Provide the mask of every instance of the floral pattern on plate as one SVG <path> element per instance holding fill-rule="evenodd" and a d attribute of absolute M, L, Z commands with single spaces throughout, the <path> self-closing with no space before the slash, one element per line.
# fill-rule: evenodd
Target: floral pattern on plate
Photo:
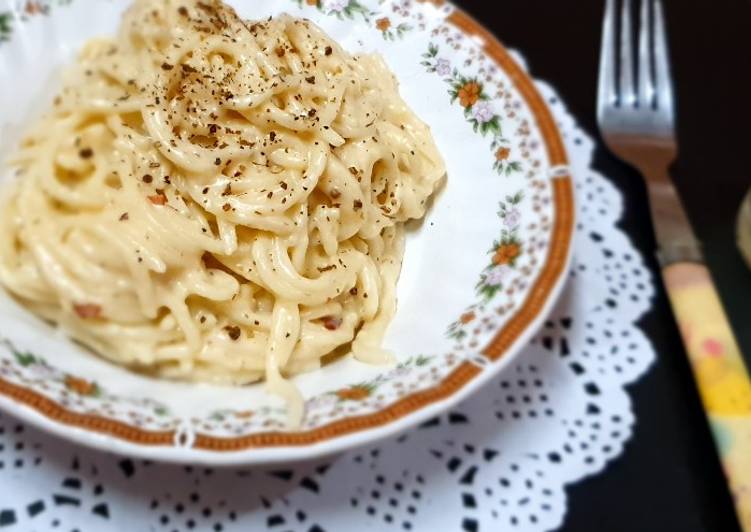
<path fill-rule="evenodd" d="M 449 92 L 452 104 L 458 100 L 464 111 L 465 117 L 472 126 L 474 133 L 481 133 L 484 137 L 488 134 L 492 135 L 491 149 L 494 153 L 495 159 L 493 169 L 501 175 L 509 175 L 522 169 L 521 162 L 508 160 L 511 152 L 509 140 L 503 137 L 501 126 L 501 117 L 496 111 L 489 95 L 486 91 L 484 84 L 477 76 L 470 77 L 460 73 L 456 68 L 452 68 L 451 63 L 446 57 L 439 57 L 439 46 L 432 42 L 423 56 L 422 64 L 428 72 L 439 74 L 449 85 Z"/>

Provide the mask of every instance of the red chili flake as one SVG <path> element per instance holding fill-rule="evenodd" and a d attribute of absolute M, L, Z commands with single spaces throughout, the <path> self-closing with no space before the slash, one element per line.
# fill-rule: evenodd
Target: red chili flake
<path fill-rule="evenodd" d="M 148 196 L 149 201 L 153 204 L 156 205 L 165 205 L 167 202 L 167 198 L 163 193 L 159 193 L 157 194 Z"/>
<path fill-rule="evenodd" d="M 169 64 L 165 62 L 166 63 L 162 63 L 161 68 L 166 71 L 169 71 L 173 69 L 174 67 L 174 66 Z"/>
<path fill-rule="evenodd" d="M 90 148 L 84 148 L 79 151 L 79 156 L 84 159 L 92 158 L 93 154 L 93 150 Z"/>
<path fill-rule="evenodd" d="M 88 303 L 83 304 L 74 304 L 73 308 L 75 312 L 80 318 L 87 319 L 91 319 L 100 317 L 102 309 L 99 305 Z"/>
<path fill-rule="evenodd" d="M 184 6 L 182 6 L 178 8 L 178 13 L 182 16 L 187 17 L 188 15 L 188 11 L 186 7 Z"/>
<path fill-rule="evenodd" d="M 126 221 L 129 219 L 129 215 L 128 212 L 124 212 L 119 218 L 119 221 Z"/>
<path fill-rule="evenodd" d="M 147 184 L 152 182 L 153 181 L 153 177 L 149 174 L 145 174 L 142 178 L 142 181 Z"/>
<path fill-rule="evenodd" d="M 282 46 L 278 46 L 275 51 L 277 56 L 279 57 L 283 57 L 285 54 L 285 50 Z"/>
<path fill-rule="evenodd" d="M 231 209 L 231 205 L 229 203 L 225 203 L 222 207 L 222 210 L 226 212 L 230 210 Z"/>
<path fill-rule="evenodd" d="M 241 335 L 241 331 L 240 327 L 236 326 L 225 326 L 224 329 L 227 332 L 229 337 L 234 341 L 238 340 L 239 339 Z"/>
<path fill-rule="evenodd" d="M 330 316 L 326 316 L 328 317 L 323 318 L 323 324 L 326 329 L 331 331 L 336 330 L 340 327 L 342 323 L 342 319 Z"/>

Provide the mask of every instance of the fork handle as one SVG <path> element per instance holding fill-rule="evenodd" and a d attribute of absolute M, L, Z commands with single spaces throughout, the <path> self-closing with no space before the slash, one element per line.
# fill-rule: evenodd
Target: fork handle
<path fill-rule="evenodd" d="M 678 322 L 704 408 L 708 418 L 733 498 L 742 529 L 747 532 L 751 531 L 751 380 L 733 333 L 708 270 L 704 264 L 688 262 L 678 262 L 664 267 L 662 273 L 674 313 Z"/>

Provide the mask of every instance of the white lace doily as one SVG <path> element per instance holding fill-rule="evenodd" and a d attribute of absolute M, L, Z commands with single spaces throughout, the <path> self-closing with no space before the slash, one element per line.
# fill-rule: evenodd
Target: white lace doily
<path fill-rule="evenodd" d="M 379 530 L 548 530 L 560 526 L 566 514 L 566 485 L 598 472 L 621 451 L 631 434 L 634 417 L 625 386 L 641 376 L 654 360 L 653 347 L 634 323 L 649 307 L 653 292 L 652 277 L 626 235 L 615 227 L 623 208 L 621 194 L 590 166 L 594 142 L 579 129 L 550 86 L 537 83 L 556 116 L 565 139 L 577 185 L 579 216 L 573 268 L 563 297 L 535 340 L 510 368 L 459 407 L 399 437 L 314 463 L 249 470 L 196 468 L 156 464 L 86 450 L 34 430 L 5 415 L 0 416 L 0 526 L 3 530 L 120 531 L 202 530 L 211 531 L 286 530 L 302 531 Z"/>

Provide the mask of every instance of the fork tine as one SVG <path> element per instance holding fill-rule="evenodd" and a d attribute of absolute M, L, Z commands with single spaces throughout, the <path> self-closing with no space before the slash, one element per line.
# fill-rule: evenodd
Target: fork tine
<path fill-rule="evenodd" d="M 616 19 L 615 4 L 615 0 L 606 0 L 606 5 L 603 25 L 598 87 L 598 107 L 601 111 L 610 106 L 614 105 L 617 101 L 615 52 L 615 25 Z"/>
<path fill-rule="evenodd" d="M 631 17 L 631 0 L 622 0 L 620 28 L 620 100 L 621 106 L 632 106 L 635 101 L 633 74 L 632 26 Z"/>
<path fill-rule="evenodd" d="M 640 17 L 639 42 L 639 60 L 638 83 L 638 103 L 640 107 L 648 108 L 652 106 L 654 90 L 653 86 L 651 69 L 650 36 L 650 6 L 651 0 L 641 0 Z"/>
<path fill-rule="evenodd" d="M 654 33 L 653 38 L 655 62 L 655 88 L 657 104 L 657 108 L 666 111 L 672 111 L 673 102 L 672 93 L 672 82 L 669 61 L 669 56 L 663 10 L 661 0 L 654 0 Z"/>

